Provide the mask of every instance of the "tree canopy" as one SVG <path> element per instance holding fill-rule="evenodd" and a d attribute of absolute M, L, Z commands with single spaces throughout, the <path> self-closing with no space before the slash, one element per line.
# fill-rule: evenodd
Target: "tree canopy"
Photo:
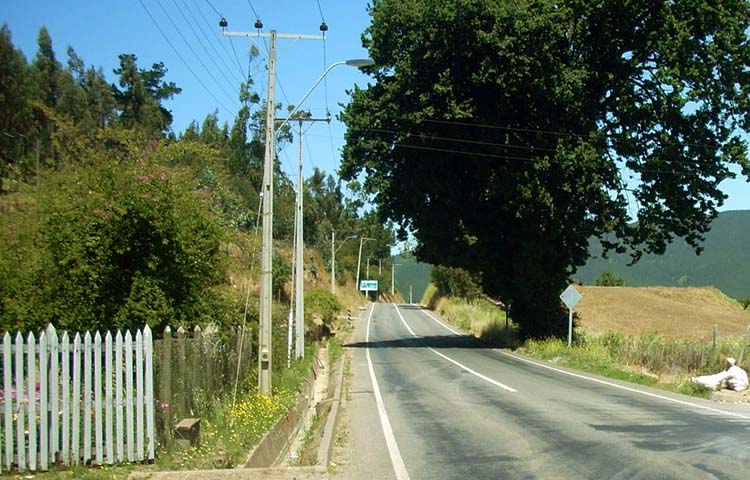
<path fill-rule="evenodd" d="M 739 170 L 749 175 L 747 133 L 750 129 L 750 2 L 733 0 L 504 1 L 476 0 L 374 0 L 370 9 L 372 21 L 362 40 L 377 65 L 369 70 L 374 82 L 363 89 L 355 88 L 341 117 L 348 127 L 341 171 L 345 180 L 364 175 L 364 183 L 385 216 L 400 224 L 402 236 L 411 231 L 418 239 L 417 255 L 427 262 L 464 268 L 480 276 L 485 291 L 506 301 L 525 336 L 559 334 L 564 328 L 558 296 L 569 276 L 587 259 L 589 237 L 599 237 L 607 249 L 660 253 L 677 236 L 697 249 L 725 197 L 718 185 Z"/>

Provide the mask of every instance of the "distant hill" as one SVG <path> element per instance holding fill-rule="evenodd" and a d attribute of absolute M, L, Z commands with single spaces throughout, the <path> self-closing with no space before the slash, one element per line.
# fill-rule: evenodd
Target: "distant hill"
<path fill-rule="evenodd" d="M 574 275 L 574 279 L 591 286 L 603 271 L 609 271 L 618 276 L 623 277 L 627 286 L 714 286 L 732 298 L 750 297 L 750 210 L 721 212 L 713 223 L 711 230 L 707 233 L 703 252 L 698 256 L 685 241 L 679 240 L 669 246 L 663 256 L 651 255 L 644 255 L 637 264 L 629 267 L 630 257 L 626 254 L 618 254 L 610 253 L 607 259 L 600 258 L 601 248 L 598 242 L 592 242 L 592 258 Z"/>
<path fill-rule="evenodd" d="M 409 290 L 411 285 L 413 302 L 418 303 L 421 299 L 426 289 L 431 277 L 432 265 L 424 263 L 419 263 L 413 255 L 409 254 L 401 254 L 394 257 L 394 263 L 401 264 L 396 267 L 395 276 L 395 283 L 396 289 L 400 292 L 402 297 L 405 301 L 409 301 Z"/>
<path fill-rule="evenodd" d="M 592 258 L 574 274 L 574 279 L 586 285 L 593 285 L 604 270 L 624 278 L 626 286 L 670 286 L 691 287 L 714 286 L 730 297 L 737 298 L 750 297 L 750 210 L 721 212 L 707 234 L 703 252 L 698 256 L 684 240 L 678 240 L 669 246 L 663 256 L 645 255 L 633 266 L 628 266 L 630 255 L 610 253 L 607 259 L 601 258 L 601 247 L 598 241 L 591 241 Z M 409 286 L 413 284 L 413 299 L 420 299 L 430 279 L 432 265 L 417 262 L 413 255 L 396 256 L 395 262 L 403 264 L 396 268 L 396 287 L 408 302 Z"/>

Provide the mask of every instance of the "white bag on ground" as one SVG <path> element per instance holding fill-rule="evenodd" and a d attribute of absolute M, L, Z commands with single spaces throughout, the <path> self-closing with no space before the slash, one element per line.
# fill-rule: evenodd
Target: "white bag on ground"
<path fill-rule="evenodd" d="M 696 383 L 703 385 L 708 388 L 714 390 L 718 390 L 722 388 L 726 388 L 737 391 L 742 391 L 748 388 L 749 381 L 747 372 L 743 369 L 735 365 L 736 362 L 734 358 L 728 357 L 727 361 L 729 368 L 716 374 L 693 377 L 691 380 Z"/>

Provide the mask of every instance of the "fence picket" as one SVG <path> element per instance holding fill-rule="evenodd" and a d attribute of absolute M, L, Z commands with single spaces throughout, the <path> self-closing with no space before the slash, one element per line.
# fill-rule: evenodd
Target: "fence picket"
<path fill-rule="evenodd" d="M 145 369 L 146 385 L 145 397 L 146 409 L 146 424 L 147 446 L 147 458 L 152 461 L 155 457 L 155 414 L 154 410 L 155 406 L 153 372 L 153 341 L 151 329 L 146 325 L 144 333 Z"/>
<path fill-rule="evenodd" d="M 81 337 L 78 332 L 74 337 L 73 348 L 73 381 L 72 404 L 71 434 L 70 455 L 70 465 L 78 465 L 80 460 L 80 433 L 81 399 L 81 364 L 82 348 Z"/>
<path fill-rule="evenodd" d="M 133 377 L 132 373 L 133 363 L 133 346 L 131 333 L 128 330 L 125 335 L 125 364 L 127 368 L 125 369 L 126 381 L 126 412 L 127 460 L 131 462 L 135 461 L 134 442 L 134 437 L 133 398 Z"/>
<path fill-rule="evenodd" d="M 83 444 L 83 464 L 87 464 L 92 457 L 91 453 L 92 427 L 92 394 L 92 338 L 90 333 L 86 332 L 84 339 L 84 352 L 83 365 L 84 377 L 83 400 L 83 434 L 82 438 Z"/>
<path fill-rule="evenodd" d="M 20 332 L 16 335 L 15 348 L 16 362 L 15 360 L 16 376 L 16 416 L 17 422 L 16 426 L 17 440 L 17 461 L 18 469 L 22 471 L 26 469 L 26 456 L 24 452 L 25 442 L 25 412 L 23 407 L 24 397 L 24 380 L 23 376 L 24 366 L 24 343 L 22 334 Z"/>
<path fill-rule="evenodd" d="M 42 471 L 48 470 L 49 450 L 48 435 L 49 431 L 48 426 L 48 374 L 47 339 L 46 333 L 42 332 L 39 339 L 39 431 L 39 466 Z"/>
<path fill-rule="evenodd" d="M 95 443 L 95 452 L 96 464 L 101 466 L 103 463 L 103 429 L 102 406 L 102 364 L 101 366 L 102 355 L 101 334 L 97 331 L 94 337 L 94 421 Z"/>
<path fill-rule="evenodd" d="M 124 448 L 124 426 L 123 411 L 124 407 L 123 402 L 123 360 L 124 346 L 122 333 L 118 330 L 115 340 L 115 370 L 116 420 L 116 429 L 115 433 L 116 441 L 116 461 L 121 462 L 125 461 Z"/>
<path fill-rule="evenodd" d="M 29 469 L 35 472 L 37 467 L 37 439 L 36 416 L 36 340 L 33 333 L 29 333 L 27 339 L 27 374 L 28 378 L 27 397 L 28 419 L 28 455 L 27 457 Z"/>
<path fill-rule="evenodd" d="M 53 325 L 49 324 L 47 328 L 47 336 L 49 352 L 49 391 L 50 401 L 49 405 L 50 413 L 50 425 L 49 446 L 47 456 L 48 461 L 54 462 L 56 454 L 59 450 L 59 350 L 59 346 L 57 333 Z"/>
<path fill-rule="evenodd" d="M 112 370 L 113 362 L 113 342 L 111 333 L 107 332 L 105 339 L 105 431 L 106 457 L 106 463 L 110 465 L 114 464 L 114 447 L 113 424 L 113 374 Z"/>
<path fill-rule="evenodd" d="M 67 332 L 63 332 L 61 340 L 61 354 L 63 359 L 61 371 L 62 403 L 62 410 L 61 453 L 61 461 L 66 464 L 69 464 L 70 458 L 70 414 L 71 410 L 70 405 L 70 387 L 71 383 L 70 374 L 71 352 L 70 347 L 69 336 Z"/>
<path fill-rule="evenodd" d="M 143 353 L 143 339 L 141 331 L 136 332 L 136 363 L 135 367 L 136 379 L 136 459 L 143 462 L 144 456 L 144 375 L 143 368 L 144 364 Z"/>
<path fill-rule="evenodd" d="M 4 422 L 5 464 L 7 470 L 11 470 L 13 463 L 13 410 L 12 379 L 12 341 L 10 333 L 6 332 L 3 337 L 3 346 L 4 400 Z"/>
<path fill-rule="evenodd" d="M 154 344 L 152 331 L 148 328 L 123 335 L 119 331 L 114 339 L 111 333 L 90 332 L 76 333 L 72 341 L 67 331 L 59 337 L 53 325 L 49 325 L 40 335 L 4 332 L 2 343 L 1 412 L 0 473 L 13 470 L 37 472 L 50 470 L 50 463 L 59 462 L 65 465 L 89 464 L 93 460 L 99 465 L 112 464 L 116 461 L 154 460 L 157 437 L 155 421 L 154 368 Z"/>

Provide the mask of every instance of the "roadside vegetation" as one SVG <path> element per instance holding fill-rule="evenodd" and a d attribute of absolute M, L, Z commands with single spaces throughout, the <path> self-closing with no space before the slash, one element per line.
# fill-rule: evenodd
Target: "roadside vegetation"
<path fill-rule="evenodd" d="M 163 104 L 181 91 L 168 77 L 163 62 L 144 69 L 135 54 L 121 54 L 111 84 L 100 67 L 87 67 L 71 46 L 65 65 L 58 60 L 48 30 L 40 28 L 37 55 L 30 62 L 13 44 L 9 25 L 0 27 L 0 119 L 0 332 L 38 332 L 51 323 L 61 332 L 133 330 L 151 326 L 157 343 L 168 325 L 172 330 L 213 332 L 217 344 L 230 345 L 242 330 L 249 354 L 231 375 L 216 375 L 216 384 L 208 393 L 204 387 L 189 388 L 180 376 L 196 377 L 195 371 L 210 363 L 205 355 L 172 369 L 174 394 L 191 399 L 186 410 L 163 398 L 158 406 L 160 424 L 156 462 L 144 469 L 220 468 L 243 464 L 248 451 L 287 410 L 308 373 L 317 341 L 329 335 L 342 308 L 357 299 L 352 287 L 358 256 L 357 242 L 339 243 L 336 257 L 338 297 L 328 293 L 332 229 L 342 238 L 353 235 L 369 238 L 363 254 L 388 260 L 393 234 L 374 211 L 366 209 L 356 182 L 349 186 L 352 196 L 345 196 L 343 183 L 317 169 L 305 181 L 304 215 L 306 311 L 309 348 L 304 361 L 294 361 L 286 368 L 287 320 L 292 294 L 291 275 L 295 193 L 290 177 L 276 166 L 273 280 L 273 396 L 267 397 L 256 392 L 260 241 L 258 212 L 262 174 L 264 101 L 252 89 L 252 77 L 237 89 L 241 105 L 232 124 L 221 124 L 215 111 L 178 133 L 172 127 L 173 116 Z M 201 418 L 201 447 L 179 450 L 174 444 L 172 426 L 187 416 Z M 82 478 L 116 478 L 134 469 L 130 466 L 55 471 L 45 475 Z M 278 138 L 279 146 L 294 140 L 287 129 Z M 158 354 L 154 360 L 157 378 L 165 362 Z M 390 288 L 390 274 L 379 278 L 382 289 Z M 389 273 L 392 265 L 386 260 L 382 270 Z"/>
<path fill-rule="evenodd" d="M 554 338 L 521 340 L 517 326 L 510 318 L 507 322 L 503 308 L 484 298 L 467 298 L 442 294 L 434 284 L 429 285 L 422 300 L 422 304 L 436 311 L 444 320 L 486 342 L 495 346 L 513 349 L 526 355 L 564 367 L 568 367 L 611 378 L 704 398 L 710 396 L 710 391 L 689 381 L 690 377 L 723 370 L 722 357 L 742 355 L 742 366 L 747 369 L 750 365 L 750 352 L 747 337 L 731 337 L 709 342 L 690 339 L 675 339 L 654 333 L 637 335 L 613 332 L 599 335 L 589 335 L 580 330 L 575 330 L 572 347 L 568 348 L 566 339 Z"/>

